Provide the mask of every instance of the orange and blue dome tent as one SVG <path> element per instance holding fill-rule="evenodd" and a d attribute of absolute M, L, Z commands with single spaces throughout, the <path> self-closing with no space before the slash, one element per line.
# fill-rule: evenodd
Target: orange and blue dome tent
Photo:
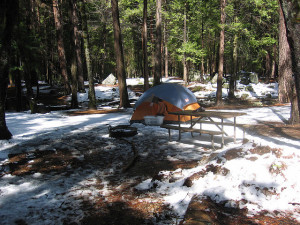
<path fill-rule="evenodd" d="M 143 122 L 145 116 L 153 116 L 157 115 L 156 103 L 153 105 L 154 99 L 158 99 L 164 104 L 166 109 L 166 113 L 164 113 L 164 123 L 171 123 L 178 122 L 178 116 L 169 114 L 168 112 L 172 112 L 186 110 L 196 110 L 200 108 L 200 107 L 194 94 L 187 88 L 181 85 L 174 83 L 164 83 L 153 87 L 147 90 L 138 100 L 135 104 L 134 108 L 134 112 L 130 121 L 130 123 Z M 180 122 L 185 122 L 190 120 L 190 116 L 180 116 Z"/>

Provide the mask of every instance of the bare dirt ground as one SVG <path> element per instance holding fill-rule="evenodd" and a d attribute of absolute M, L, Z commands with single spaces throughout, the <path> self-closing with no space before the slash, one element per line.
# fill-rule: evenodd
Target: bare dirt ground
<path fill-rule="evenodd" d="M 130 160 L 124 156 L 116 154 L 99 151 L 93 151 L 91 144 L 92 140 L 84 136 L 77 136 L 73 139 L 67 138 L 62 140 L 61 146 L 76 140 L 80 145 L 79 151 L 84 154 L 84 160 L 78 160 L 70 149 L 63 147 L 54 151 L 39 151 L 39 144 L 35 146 L 36 150 L 29 153 L 13 154 L 9 154 L 9 164 L 5 165 L 10 169 L 4 173 L 19 176 L 24 176 L 35 173 L 52 174 L 59 174 L 68 177 L 77 169 L 88 172 L 96 169 L 105 171 L 109 171 L 112 165 L 120 163 L 122 164 L 118 172 L 109 176 L 109 185 L 110 195 L 105 197 L 101 196 L 95 197 L 93 203 L 89 201 L 84 201 L 81 210 L 85 211 L 85 217 L 80 224 L 129 224 L 133 225 L 144 224 L 156 224 L 163 220 L 174 219 L 174 216 L 168 206 L 164 205 L 160 196 L 155 193 L 155 187 L 150 191 L 139 191 L 134 188 L 137 184 L 147 178 L 151 178 L 155 180 L 159 180 L 158 172 L 163 170 L 174 171 L 179 168 L 185 169 L 197 166 L 198 161 L 169 161 L 155 154 L 155 145 L 151 144 L 155 140 L 149 140 L 149 145 L 142 147 L 153 153 L 145 157 L 139 157 L 136 161 L 130 168 L 126 168 L 127 164 Z M 255 217 L 248 217 L 245 209 L 242 210 L 225 207 L 225 204 L 215 202 L 208 198 L 201 196 L 194 196 L 188 208 L 186 215 L 180 224 L 299 224 L 288 215 L 284 216 L 271 215 L 267 212 L 263 212 Z M 273 135 L 300 139 L 299 126 L 290 126 L 282 124 L 267 123 L 262 125 L 253 126 L 252 128 L 263 135 Z M 115 144 L 140 148 L 139 144 L 122 140 L 123 139 L 115 139 Z M 272 151 L 277 152 L 276 149 L 256 147 L 252 150 L 258 152 L 262 155 Z M 233 151 L 226 155 L 227 159 L 232 159 L 239 156 Z M 106 139 L 99 140 L 94 145 L 99 145 L 106 146 Z M 99 184 L 92 188 L 104 189 L 102 182 L 99 177 Z M 19 220 L 16 224 L 26 224 L 25 220 Z M 65 220 L 64 224 L 75 224 L 70 221 Z M 218 172 L 217 169 L 212 168 L 212 171 Z"/>
<path fill-rule="evenodd" d="M 154 153 L 147 157 L 139 157 L 132 166 L 125 171 L 120 168 L 122 172 L 109 176 L 110 196 L 106 198 L 99 196 L 93 203 L 85 201 L 82 208 L 86 215 L 80 224 L 129 224 L 133 225 L 144 224 L 155 224 L 162 220 L 174 219 L 174 216 L 168 206 L 164 205 L 161 198 L 155 192 L 155 188 L 149 192 L 138 191 L 133 187 L 146 178 L 160 179 L 157 175 L 159 171 L 166 170 L 173 171 L 179 168 L 185 169 L 195 167 L 198 161 L 170 161 L 161 158 Z M 122 162 L 123 166 L 127 164 L 128 158 L 99 151 L 91 151 L 84 153 L 84 160 L 78 160 L 74 155 L 70 149 L 65 148 L 57 149 L 56 152 L 50 151 L 38 151 L 39 145 L 35 146 L 37 150 L 29 154 L 25 153 L 9 155 L 9 161 L 6 172 L 18 176 L 24 176 L 37 172 L 49 174 L 63 174 L 63 176 L 69 176 L 74 169 L 88 170 L 92 170 L 96 168 L 104 171 L 109 169 L 112 163 Z M 190 204 L 184 219 L 179 224 L 289 224 L 299 224 L 288 216 L 278 216 L 274 215 L 270 216 L 266 211 L 254 217 L 247 217 L 247 211 L 243 210 L 227 208 L 222 203 L 216 203 L 210 199 L 199 196 L 195 196 Z M 263 124 L 251 126 L 250 129 L 262 135 L 282 137 L 300 140 L 300 126 L 277 123 L 266 122 Z M 81 143 L 81 149 L 91 149 L 91 142 L 83 135 Z M 137 148 L 140 146 L 136 143 L 124 142 L 122 139 L 115 139 L 116 143 Z M 108 113 L 103 111 L 90 111 L 86 110 L 73 114 Z M 147 146 L 142 146 L 151 152 L 151 148 L 155 149 L 155 145 L 149 143 Z M 260 149 L 257 146 L 257 151 L 265 152 L 272 151 L 272 149 Z M 237 107 L 236 105 L 229 105 L 222 107 L 231 109 Z M 26 224 L 25 220 L 18 220 L 15 224 Z M 103 188 L 102 180 L 99 180 L 99 190 Z M 75 224 L 66 220 L 63 224 Z M 98 144 L 106 145 L 106 140 L 102 139 L 103 142 Z M 69 138 L 62 141 L 69 143 Z M 245 108 L 250 106 L 244 105 L 239 107 Z M 0 178 L 3 171 L 0 170 Z"/>

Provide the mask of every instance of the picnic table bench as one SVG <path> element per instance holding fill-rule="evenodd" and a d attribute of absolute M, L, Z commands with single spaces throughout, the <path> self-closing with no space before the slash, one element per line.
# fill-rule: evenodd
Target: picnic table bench
<path fill-rule="evenodd" d="M 182 139 L 181 138 L 181 133 L 184 132 L 189 132 L 193 133 L 193 132 L 202 134 L 206 134 L 210 135 L 211 139 L 212 146 L 214 149 L 214 136 L 217 135 L 222 135 L 223 133 L 222 131 L 218 131 L 206 130 L 193 128 L 187 127 L 181 127 L 174 125 L 173 125 L 164 124 L 160 127 L 168 129 L 169 139 L 170 141 L 171 139 L 171 130 L 178 130 L 179 132 L 179 136 L 178 140 Z M 223 145 L 223 140 L 222 142 L 222 147 Z"/>
<path fill-rule="evenodd" d="M 169 141 L 171 138 L 171 130 L 179 130 L 179 135 L 178 140 L 181 140 L 181 132 L 190 132 L 193 137 L 193 133 L 208 134 L 211 138 L 212 147 L 215 149 L 214 144 L 214 136 L 218 135 L 222 135 L 221 149 L 224 145 L 224 135 L 229 136 L 224 130 L 224 126 L 234 126 L 234 133 L 233 138 L 236 143 L 236 127 L 243 127 L 243 138 L 245 138 L 245 127 L 247 127 L 247 124 L 241 124 L 236 122 L 236 117 L 246 115 L 246 113 L 235 112 L 213 111 L 208 111 L 200 112 L 192 110 L 184 110 L 186 111 L 168 112 L 171 114 L 178 116 L 178 124 L 164 124 L 160 127 L 168 129 L 169 137 Z M 182 115 L 186 116 L 190 116 L 190 127 L 181 126 L 180 119 Z M 202 129 L 202 124 L 212 124 L 216 126 L 220 131 L 210 130 L 206 130 Z M 224 122 L 224 119 L 229 119 L 233 117 L 233 121 L 228 121 Z M 195 124 L 200 124 L 200 128 L 195 128 Z M 215 121 L 216 118 L 221 120 L 219 121 Z"/>

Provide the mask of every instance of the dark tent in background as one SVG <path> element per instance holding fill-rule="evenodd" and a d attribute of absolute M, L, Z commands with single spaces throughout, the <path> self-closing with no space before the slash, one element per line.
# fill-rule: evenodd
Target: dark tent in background
<path fill-rule="evenodd" d="M 194 94 L 190 90 L 183 86 L 178 84 L 172 83 L 166 83 L 159 85 L 155 86 L 149 89 L 139 98 L 134 107 L 134 112 L 131 119 L 130 123 L 139 122 L 144 122 L 144 116 L 155 116 L 156 114 L 155 110 L 153 110 L 153 98 L 160 98 L 166 107 L 167 112 L 170 112 L 186 110 L 196 110 L 200 107 Z M 178 120 L 178 116 L 165 113 L 164 123 L 171 123 Z M 189 116 L 181 116 L 180 121 L 185 122 L 191 119 Z"/>

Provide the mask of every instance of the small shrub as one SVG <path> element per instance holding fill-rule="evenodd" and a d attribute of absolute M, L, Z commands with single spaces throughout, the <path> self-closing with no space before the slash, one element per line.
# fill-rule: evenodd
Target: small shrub
<path fill-rule="evenodd" d="M 245 90 L 250 92 L 254 92 L 254 90 L 252 86 L 246 86 Z"/>
<path fill-rule="evenodd" d="M 224 88 L 228 89 L 229 88 L 229 84 L 228 83 L 224 83 L 223 85 L 223 89 Z"/>
<path fill-rule="evenodd" d="M 267 99 L 268 98 L 272 98 L 272 95 L 270 94 L 266 94 Z"/>
<path fill-rule="evenodd" d="M 279 175 L 277 174 L 283 175 L 283 171 L 287 169 L 287 165 L 283 162 L 279 161 L 280 162 L 275 162 L 269 167 L 269 171 L 271 174 L 275 174 Z"/>
<path fill-rule="evenodd" d="M 255 102 L 254 101 L 253 106 L 258 106 L 256 107 L 263 106 L 263 103 L 259 101 L 260 102 Z"/>
<path fill-rule="evenodd" d="M 204 91 L 206 90 L 206 88 L 201 86 L 197 86 L 193 88 L 193 92 Z"/>
<path fill-rule="evenodd" d="M 241 100 L 245 100 L 250 96 L 248 94 L 244 93 L 243 95 L 242 93 Z"/>

